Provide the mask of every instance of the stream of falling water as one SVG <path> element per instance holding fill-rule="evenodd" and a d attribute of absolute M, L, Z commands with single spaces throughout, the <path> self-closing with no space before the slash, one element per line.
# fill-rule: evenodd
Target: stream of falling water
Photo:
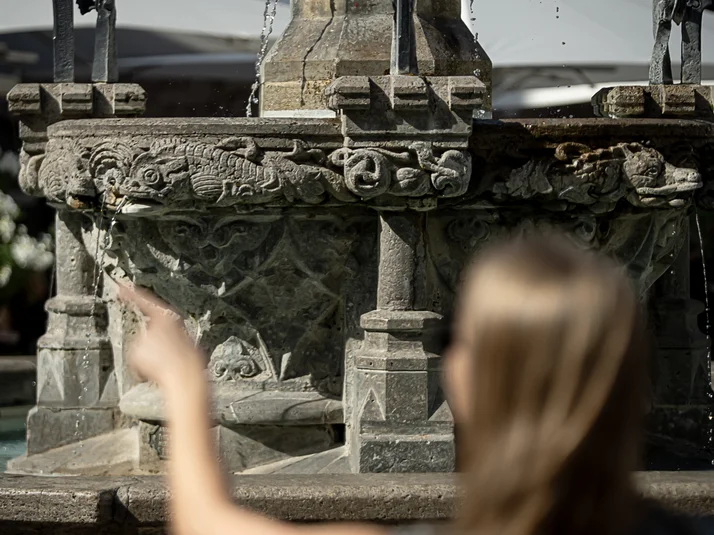
<path fill-rule="evenodd" d="M 703 235 L 698 211 L 695 211 L 695 218 L 701 255 L 704 285 L 706 325 L 707 351 L 707 358 L 711 366 L 711 328 L 710 311 L 709 288 L 705 257 L 705 250 L 703 240 Z"/>
<path fill-rule="evenodd" d="M 476 19 L 474 9 L 474 0 L 469 0 L 469 14 L 470 26 L 473 33 L 474 43 L 478 43 L 478 33 L 476 30 L 475 25 Z"/>
<path fill-rule="evenodd" d="M 105 197 L 95 221 L 96 238 L 94 256 L 94 265 L 92 285 L 92 302 L 90 316 L 94 321 L 96 316 L 97 304 L 100 299 L 100 287 L 102 276 L 102 269 L 107 249 L 110 244 L 112 232 L 118 217 L 126 202 L 126 198 L 122 199 L 112 216 L 102 239 L 101 227 L 106 210 L 106 197 Z M 87 340 L 80 364 L 80 373 L 79 382 L 83 383 L 82 390 L 78 397 L 79 407 L 88 389 L 86 385 L 90 363 L 89 355 L 91 348 L 93 329 L 89 328 L 87 334 Z M 80 425 L 86 418 L 81 410 L 75 424 L 75 443 L 79 442 L 79 447 L 82 448 L 80 433 Z"/>
<path fill-rule="evenodd" d="M 695 209 L 695 219 L 700 249 L 704 283 L 705 308 L 706 322 L 707 360 L 709 375 L 709 383 L 710 387 L 707 393 L 710 403 L 714 395 L 714 386 L 711 381 L 712 360 L 711 359 L 711 326 L 710 311 L 709 286 L 706 266 L 704 242 L 699 213 Z M 714 455 L 714 415 L 710 406 L 708 414 L 707 447 L 710 456 Z M 710 460 L 712 465 L 714 465 L 714 456 Z"/>
<path fill-rule="evenodd" d="M 278 0 L 265 0 L 265 7 L 263 17 L 263 25 L 260 37 L 260 48 L 255 66 L 256 70 L 256 77 L 254 83 L 252 84 L 251 91 L 246 108 L 246 117 L 252 117 L 252 105 L 259 103 L 258 95 L 258 91 L 261 85 L 261 71 L 262 65 L 268 50 L 269 38 L 272 33 L 273 25 L 277 12 Z"/>

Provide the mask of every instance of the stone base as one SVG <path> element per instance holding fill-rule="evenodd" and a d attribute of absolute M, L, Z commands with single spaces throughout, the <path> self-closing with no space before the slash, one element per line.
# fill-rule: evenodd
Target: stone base
<path fill-rule="evenodd" d="M 140 473 L 152 473 L 147 469 L 139 471 L 140 445 L 138 430 L 135 428 L 116 431 L 51 450 L 45 453 L 17 458 L 10 461 L 7 470 L 8 474 L 39 475 L 78 475 L 103 476 L 132 475 Z"/>
<path fill-rule="evenodd" d="M 225 427 L 220 425 L 213 428 L 213 436 L 223 468 L 228 472 L 237 473 L 292 461 L 299 458 L 308 458 L 329 451 L 335 447 L 335 437 L 332 427 L 327 425 L 297 426 L 261 425 Z M 139 426 L 143 451 L 141 466 L 151 465 L 168 458 L 168 428 L 140 421 Z"/>
<path fill-rule="evenodd" d="M 339 476 L 240 476 L 233 479 L 233 495 L 236 502 L 258 512 L 284 520 L 303 522 L 353 521 L 404 524 L 419 522 L 446 522 L 452 517 L 459 500 L 456 476 L 449 474 L 363 474 Z M 7 535 L 23 533 L 50 533 L 139 535 L 160 529 L 167 519 L 166 503 L 168 495 L 163 478 L 153 477 L 113 478 L 95 478 L 87 477 L 55 478 L 0 476 L 0 533 Z M 714 479 L 711 472 L 649 472 L 638 475 L 638 482 L 644 495 L 659 500 L 666 506 L 697 515 L 714 515 Z"/>
<path fill-rule="evenodd" d="M 353 463 L 355 471 L 368 471 L 376 473 L 417 473 L 440 472 L 453 472 L 455 468 L 454 434 L 394 435 L 371 435 L 362 434 L 357 438 L 359 445 L 353 453 Z"/>
<path fill-rule="evenodd" d="M 27 423 L 28 432 L 27 437 L 29 454 L 36 454 L 91 438 L 115 430 L 115 411 L 111 409 L 65 409 L 41 407 L 35 407 L 29 413 Z"/>
<path fill-rule="evenodd" d="M 309 427 L 281 428 L 269 426 L 259 426 L 243 429 L 241 434 L 235 430 L 219 426 L 213 429 L 219 457 L 225 471 L 232 473 L 257 474 L 299 474 L 304 475 L 324 473 L 342 474 L 350 472 L 344 445 L 334 447 L 334 437 L 327 428 Z M 7 473 L 21 475 L 86 476 L 124 476 L 166 474 L 165 454 L 166 433 L 163 427 L 141 422 L 130 429 L 122 429 L 69 444 L 41 453 L 14 459 L 9 463 Z"/>
<path fill-rule="evenodd" d="M 602 89 L 593 97 L 592 102 L 595 114 L 600 117 L 619 118 L 652 118 L 669 117 L 692 118 L 714 118 L 714 87 L 697 85 L 679 85 L 622 86 Z"/>

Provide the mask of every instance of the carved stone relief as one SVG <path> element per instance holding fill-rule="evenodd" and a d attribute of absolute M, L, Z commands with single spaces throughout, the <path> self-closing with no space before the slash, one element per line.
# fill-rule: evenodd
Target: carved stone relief
<path fill-rule="evenodd" d="M 275 215 L 263 216 L 188 217 L 181 214 L 156 220 L 145 218 L 127 218 L 118 223 L 110 252 L 115 276 L 133 278 L 135 282 L 152 288 L 189 319 L 187 326 L 209 357 L 209 372 L 217 382 L 238 384 L 245 388 L 297 391 L 316 390 L 329 396 L 339 396 L 342 390 L 343 350 L 345 338 L 356 329 L 356 319 L 348 320 L 347 307 L 353 307 L 355 298 L 372 295 L 373 291 L 357 292 L 349 289 L 370 277 L 370 265 L 362 265 L 363 250 L 373 246 L 377 235 L 375 222 L 358 214 L 347 217 L 328 215 L 310 218 Z"/>
<path fill-rule="evenodd" d="M 503 210 L 495 211 L 462 211 L 439 214 L 429 218 L 427 235 L 431 267 L 436 284 L 434 292 L 442 310 L 449 310 L 464 268 L 471 257 L 490 241 L 504 238 L 515 233 L 530 232 L 555 228 L 562 230 L 579 246 L 586 248 L 596 248 L 612 256 L 626 266 L 633 281 L 643 296 L 659 277 L 668 269 L 686 237 L 687 212 L 682 210 L 671 209 L 667 210 L 632 211 L 613 217 L 607 215 L 599 216 L 589 213 L 575 213 L 560 214 L 556 212 Z"/>
<path fill-rule="evenodd" d="M 511 201 L 526 200 L 547 203 L 554 208 L 566 209 L 571 206 L 587 206 L 593 213 L 605 213 L 613 210 L 618 202 L 624 199 L 637 208 L 681 207 L 687 204 L 696 190 L 702 187 L 702 177 L 696 169 L 676 166 L 668 162 L 662 154 L 654 149 L 635 143 L 623 143 L 603 149 L 593 149 L 578 143 L 562 143 L 556 147 L 552 158 L 530 159 L 519 167 L 504 170 L 501 179 L 496 181 L 492 189 L 496 201 Z"/>
<path fill-rule="evenodd" d="M 429 143 L 417 142 L 402 150 L 340 148 L 332 151 L 310 148 L 301 140 L 293 140 L 292 151 L 265 151 L 250 137 L 231 137 L 216 143 L 169 138 L 153 141 L 146 151 L 139 141 L 105 141 L 88 147 L 64 138 L 51 139 L 45 156 L 28 172 L 27 189 L 42 191 L 51 202 L 71 204 L 73 199 L 90 198 L 104 193 L 110 201 L 124 197 L 134 201 L 156 203 L 163 205 L 180 205 L 189 202 L 221 207 L 245 204 L 305 203 L 319 204 L 327 200 L 349 203 L 374 199 L 381 196 L 414 198 L 430 196 L 458 197 L 467 190 L 471 177 L 471 157 L 468 152 L 453 150 L 437 152 Z"/>

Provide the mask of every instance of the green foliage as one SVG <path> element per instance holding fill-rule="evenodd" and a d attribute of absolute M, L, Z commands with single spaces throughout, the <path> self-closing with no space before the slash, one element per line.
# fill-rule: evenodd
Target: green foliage
<path fill-rule="evenodd" d="M 0 300 L 6 300 L 24 288 L 29 272 L 34 271 L 44 271 L 50 268 L 54 261 L 52 237 L 48 234 L 42 234 L 38 239 L 29 235 L 25 226 L 19 223 L 21 216 L 20 210 L 13 198 L 4 192 L 7 188 L 16 183 L 15 173 L 9 168 L 2 166 L 0 170 Z"/>

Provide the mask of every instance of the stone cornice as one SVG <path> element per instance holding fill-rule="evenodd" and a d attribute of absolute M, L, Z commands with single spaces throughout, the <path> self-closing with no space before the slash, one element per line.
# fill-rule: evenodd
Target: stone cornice
<path fill-rule="evenodd" d="M 536 121 L 476 123 L 469 150 L 456 150 L 446 143 L 424 139 L 399 138 L 355 146 L 342 136 L 339 120 L 255 119 L 95 119 L 62 122 L 49 128 L 46 152 L 31 156 L 23 174 L 23 188 L 29 192 L 46 196 L 50 202 L 75 208 L 133 206 L 135 212 L 145 209 L 195 210 L 250 206 L 276 207 L 334 205 L 363 205 L 381 209 L 431 210 L 438 206 L 487 202 L 495 206 L 531 203 L 559 211 L 581 208 L 594 213 L 610 212 L 621 202 L 634 208 L 687 206 L 710 172 L 711 126 L 682 120 L 666 126 L 654 121 L 607 121 L 597 124 L 584 121 Z M 677 128 L 687 131 L 687 142 L 677 135 Z"/>

